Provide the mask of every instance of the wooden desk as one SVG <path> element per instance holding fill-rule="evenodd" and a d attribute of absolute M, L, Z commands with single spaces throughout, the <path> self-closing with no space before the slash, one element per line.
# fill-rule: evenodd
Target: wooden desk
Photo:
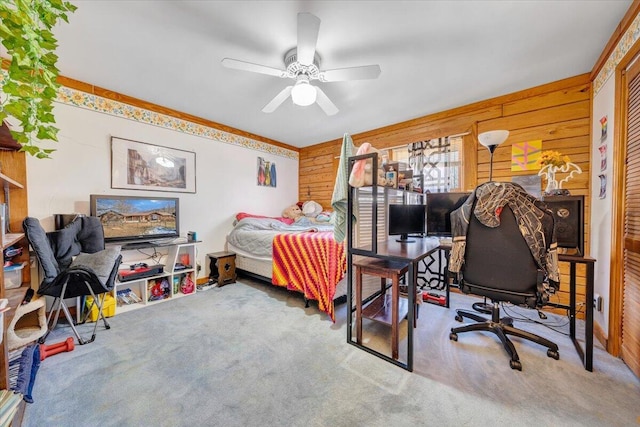
<path fill-rule="evenodd" d="M 386 241 L 378 243 L 375 253 L 369 248 L 352 248 L 347 257 L 347 291 L 348 307 L 353 307 L 353 285 L 352 256 L 356 255 L 393 261 L 405 262 L 409 264 L 407 285 L 408 299 L 408 318 L 407 357 L 406 363 L 388 356 L 353 340 L 353 313 L 350 311 L 347 317 L 347 342 L 389 362 L 397 365 L 409 371 L 413 371 L 413 346 L 415 315 L 415 298 L 417 278 L 418 263 L 441 247 L 438 238 L 411 238 L 416 241 L 412 243 L 401 243 L 396 241 L 395 237 L 390 237 Z"/>

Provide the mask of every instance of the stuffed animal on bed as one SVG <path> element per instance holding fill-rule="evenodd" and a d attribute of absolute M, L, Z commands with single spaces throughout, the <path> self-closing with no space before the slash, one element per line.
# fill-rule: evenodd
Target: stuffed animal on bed
<path fill-rule="evenodd" d="M 302 209 L 296 204 L 295 204 L 288 207 L 283 210 L 282 215 L 285 218 L 289 218 L 294 220 L 294 221 L 304 216 Z"/>
<path fill-rule="evenodd" d="M 322 206 L 318 203 L 314 201 L 306 201 L 303 203 L 302 210 L 303 213 L 306 217 L 315 218 L 323 211 Z"/>

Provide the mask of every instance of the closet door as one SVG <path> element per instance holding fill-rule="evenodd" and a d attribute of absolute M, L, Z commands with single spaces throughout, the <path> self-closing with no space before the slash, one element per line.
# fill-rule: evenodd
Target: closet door
<path fill-rule="evenodd" d="M 637 60 L 627 71 L 627 123 L 626 158 L 624 206 L 624 270 L 622 312 L 622 330 L 621 357 L 637 376 L 640 376 L 640 64 Z"/>

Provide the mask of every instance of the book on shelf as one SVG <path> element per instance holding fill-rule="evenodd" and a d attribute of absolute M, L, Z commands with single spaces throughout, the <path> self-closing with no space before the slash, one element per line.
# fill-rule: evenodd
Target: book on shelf
<path fill-rule="evenodd" d="M 116 295 L 117 299 L 117 304 L 120 306 L 124 305 L 128 305 L 142 302 L 142 299 L 134 292 L 129 288 L 125 288 L 127 289 L 122 289 L 117 291 Z"/>

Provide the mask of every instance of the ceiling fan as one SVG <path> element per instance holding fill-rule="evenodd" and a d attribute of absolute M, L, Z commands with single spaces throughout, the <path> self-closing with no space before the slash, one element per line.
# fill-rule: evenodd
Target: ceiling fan
<path fill-rule="evenodd" d="M 339 110 L 335 105 L 319 87 L 312 85 L 310 81 L 332 82 L 353 80 L 374 79 L 380 75 L 381 70 L 379 65 L 370 65 L 320 71 L 320 58 L 316 51 L 316 47 L 321 19 L 309 13 L 298 13 L 297 47 L 290 49 L 284 56 L 285 70 L 234 59 L 226 58 L 222 59 L 222 65 L 228 68 L 265 74 L 283 78 L 289 78 L 297 80 L 293 85 L 288 86 L 275 96 L 262 110 L 265 114 L 275 111 L 290 95 L 294 104 L 301 106 L 307 106 L 317 102 L 327 115 L 335 115 Z"/>

